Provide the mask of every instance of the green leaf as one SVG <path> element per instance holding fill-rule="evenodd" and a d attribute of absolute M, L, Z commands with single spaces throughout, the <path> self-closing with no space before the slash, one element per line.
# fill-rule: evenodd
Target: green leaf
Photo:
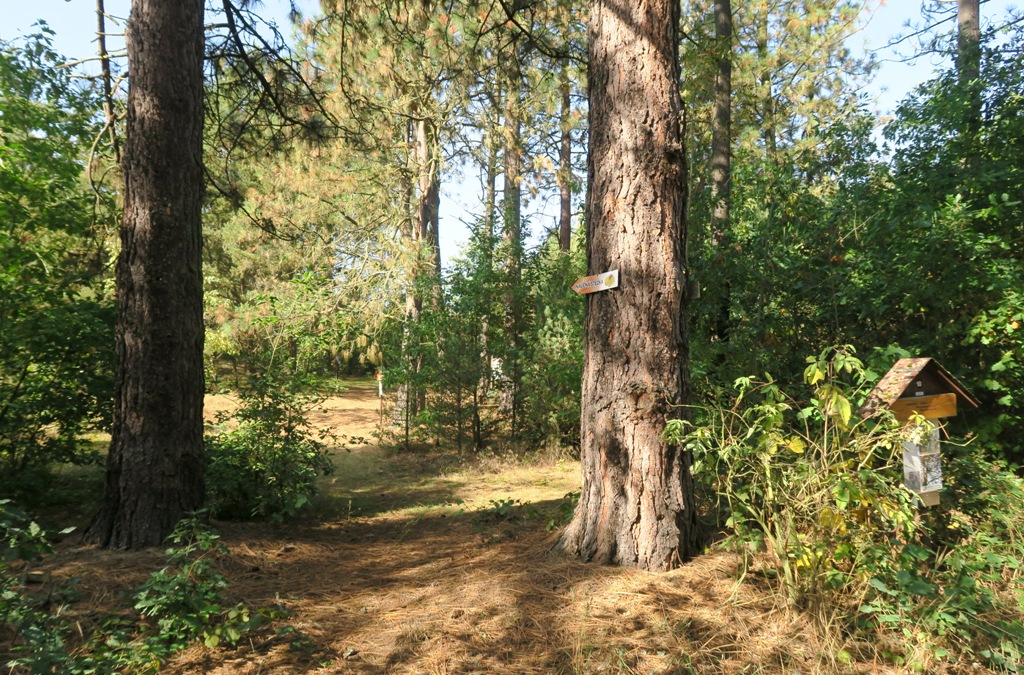
<path fill-rule="evenodd" d="M 906 585 L 905 590 L 910 593 L 915 595 L 924 596 L 932 595 L 936 588 L 936 587 L 922 580 L 918 579 Z"/>
<path fill-rule="evenodd" d="M 804 371 L 804 379 L 807 384 L 812 386 L 826 379 L 826 374 L 819 366 L 817 362 L 814 362 Z"/>
<path fill-rule="evenodd" d="M 874 577 L 869 581 L 869 585 L 879 591 L 890 596 L 896 592 L 890 590 L 886 584 L 880 579 L 876 577 Z"/>
<path fill-rule="evenodd" d="M 848 399 L 841 395 L 837 395 L 836 401 L 839 415 L 844 427 L 848 426 L 852 415 L 851 405 Z"/>
<path fill-rule="evenodd" d="M 851 496 L 849 488 L 847 485 L 843 484 L 838 486 L 833 490 L 836 498 L 836 502 L 837 508 L 841 511 L 845 511 L 849 505 Z"/>

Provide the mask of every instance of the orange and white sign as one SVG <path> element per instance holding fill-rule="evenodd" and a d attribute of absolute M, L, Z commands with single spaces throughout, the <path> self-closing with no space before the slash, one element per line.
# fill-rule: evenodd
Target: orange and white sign
<path fill-rule="evenodd" d="M 619 284 L 619 269 L 611 270 L 610 271 L 594 275 L 579 278 L 572 286 L 572 290 L 578 294 L 588 294 L 617 288 Z"/>

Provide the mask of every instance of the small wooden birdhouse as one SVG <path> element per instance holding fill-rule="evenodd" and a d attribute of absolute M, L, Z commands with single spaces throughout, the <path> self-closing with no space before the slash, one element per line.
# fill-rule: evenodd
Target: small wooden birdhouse
<path fill-rule="evenodd" d="M 939 492 L 942 487 L 941 458 L 938 420 L 957 415 L 958 406 L 978 407 L 978 401 L 936 361 L 930 358 L 905 358 L 899 360 L 882 379 L 869 396 L 860 412 L 864 417 L 876 414 L 883 409 L 889 409 L 898 420 L 907 423 L 916 414 L 932 423 L 912 430 L 909 438 L 904 443 L 904 473 L 905 485 L 917 494 L 925 505 L 933 506 L 939 503 Z"/>

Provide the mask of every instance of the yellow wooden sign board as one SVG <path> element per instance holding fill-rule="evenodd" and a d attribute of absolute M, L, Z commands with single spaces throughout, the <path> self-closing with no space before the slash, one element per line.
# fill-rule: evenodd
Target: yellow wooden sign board
<path fill-rule="evenodd" d="M 619 283 L 619 271 L 617 269 L 599 274 L 579 278 L 572 286 L 572 290 L 578 294 L 586 294 L 613 289 L 618 287 Z"/>
<path fill-rule="evenodd" d="M 908 397 L 897 399 L 890 405 L 890 409 L 898 421 L 907 421 L 915 412 L 927 419 L 937 419 L 957 415 L 957 400 L 955 392 L 930 396 Z"/>

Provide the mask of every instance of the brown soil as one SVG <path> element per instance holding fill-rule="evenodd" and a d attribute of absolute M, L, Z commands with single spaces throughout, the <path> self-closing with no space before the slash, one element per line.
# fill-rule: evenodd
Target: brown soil
<path fill-rule="evenodd" d="M 279 609 L 287 615 L 246 636 L 236 648 L 191 647 L 164 666 L 164 673 L 261 673 L 786 673 L 833 672 L 836 665 L 821 664 L 821 652 L 803 615 L 778 610 L 765 578 L 743 572 L 740 556 L 724 553 L 709 554 L 672 573 L 654 574 L 578 563 L 551 552 L 552 537 L 544 527 L 564 494 L 578 484 L 578 463 L 557 460 L 528 463 L 493 458 L 459 463 L 440 453 L 391 453 L 368 445 L 337 453 L 338 471 L 317 503 L 318 518 L 283 525 L 215 523 L 230 553 L 217 561 L 228 582 L 226 605 L 240 600 L 252 607 Z M 99 550 L 68 539 L 42 565 L 54 589 L 71 578 L 78 581 L 70 616 L 86 634 L 107 610 L 127 611 L 132 590 L 165 564 L 162 550 L 128 553 Z M 365 386 L 347 392 L 312 419 L 317 423 L 347 436 L 371 436 L 378 418 L 376 392 Z M 487 507 L 507 498 L 523 502 L 506 520 Z M 228 397 L 214 397 L 207 403 L 210 412 L 231 407 Z"/>

